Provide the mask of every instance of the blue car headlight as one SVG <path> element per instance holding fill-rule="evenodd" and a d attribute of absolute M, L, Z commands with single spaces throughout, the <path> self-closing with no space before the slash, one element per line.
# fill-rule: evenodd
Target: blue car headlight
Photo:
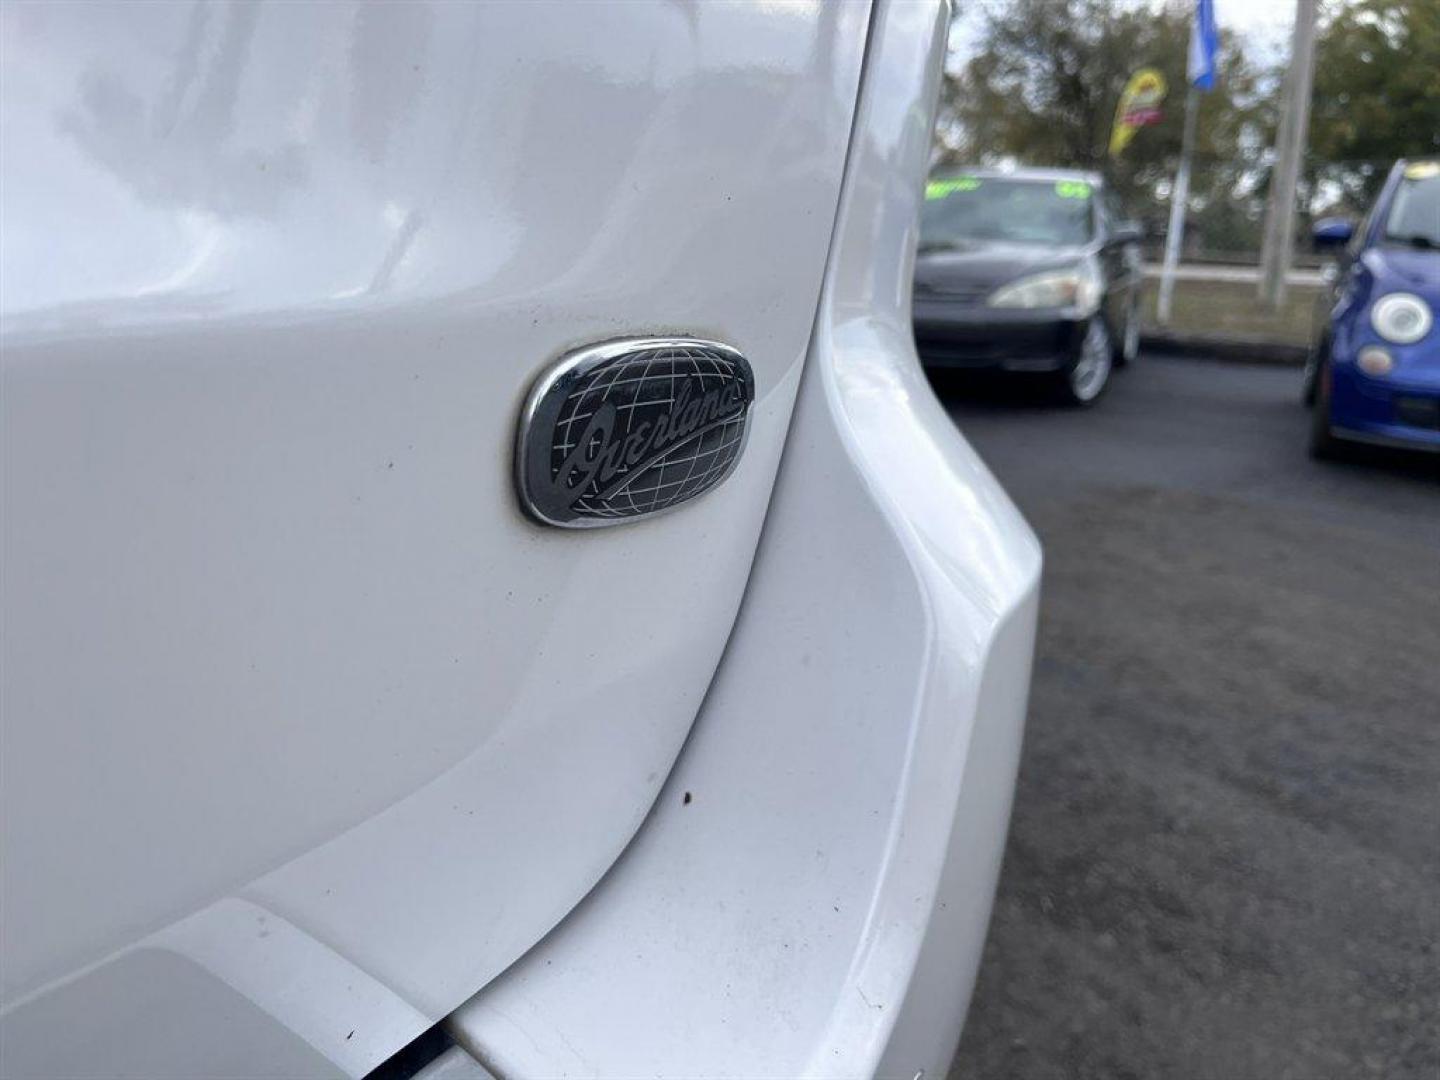
<path fill-rule="evenodd" d="M 1377 333 L 1386 340 L 1398 344 L 1411 344 L 1424 338 L 1433 325 L 1433 314 L 1428 304 L 1420 297 L 1407 293 L 1391 293 L 1382 297 L 1371 306 L 1370 316 L 1372 325 Z"/>

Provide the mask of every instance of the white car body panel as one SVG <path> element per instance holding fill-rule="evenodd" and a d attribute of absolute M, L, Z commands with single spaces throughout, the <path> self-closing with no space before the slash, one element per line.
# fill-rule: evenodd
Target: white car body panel
<path fill-rule="evenodd" d="M 770 493 L 819 293 L 856 95 L 868 12 L 862 7 L 681 4 L 364 4 L 11 4 L 0 9 L 3 398 L 3 697 L 0 916 L 4 1004 L 28 1003 L 133 946 L 173 948 L 172 928 L 214 925 L 212 940 L 188 939 L 217 978 L 246 985 L 272 938 L 227 916 L 240 903 L 312 939 L 342 975 L 353 964 L 386 990 L 394 1009 L 329 1001 L 320 1025 L 282 974 L 268 1005 L 352 1073 L 364 1072 L 512 963 L 593 885 L 642 821 L 691 724 L 733 623 Z M 681 513 L 581 535 L 539 527 L 521 516 L 511 480 L 516 418 L 533 379 L 565 349 L 619 334 L 688 333 L 734 344 L 752 360 L 758 389 L 747 449 L 734 476 Z"/>
<path fill-rule="evenodd" d="M 988 919 L 1023 726 L 1041 558 L 1033 535 L 932 397 L 910 343 L 910 272 L 947 11 L 942 3 L 596 4 L 10 4 L 0 14 L 0 1076 L 362 1076 L 440 1021 L 460 1044 L 416 1077 L 942 1075 L 957 1042 Z M 550 530 L 520 513 L 512 478 L 516 420 L 534 379 L 567 350 L 618 336 L 689 335 L 735 345 L 754 365 L 757 390 L 746 452 L 723 485 L 671 513 L 609 529 Z"/>
<path fill-rule="evenodd" d="M 611 873 L 547 939 L 448 1021 L 460 1043 L 500 1076 L 607 1077 L 944 1076 L 955 1049 L 982 947 L 1008 823 L 1033 652 L 1041 554 L 1034 535 L 935 400 L 916 359 L 910 325 L 910 285 L 918 211 L 946 19 L 935 5 L 878 4 L 829 273 L 779 479 L 737 626 L 692 734 L 650 817 Z"/>

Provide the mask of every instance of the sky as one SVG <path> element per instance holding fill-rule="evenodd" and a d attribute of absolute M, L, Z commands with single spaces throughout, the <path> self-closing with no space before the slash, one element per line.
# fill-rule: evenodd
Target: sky
<path fill-rule="evenodd" d="M 1286 0 L 1215 0 L 1216 14 L 1219 25 L 1237 32 L 1256 42 L 1281 50 L 1285 48 L 1294 20 L 1295 4 Z"/>
<path fill-rule="evenodd" d="M 1294 0 L 1215 0 L 1216 18 L 1220 28 L 1236 32 L 1246 39 L 1248 53 L 1257 60 L 1279 59 L 1286 52 L 1295 9 Z M 1002 6 L 1006 0 L 954 0 L 961 16 L 952 30 L 949 43 L 950 55 L 947 59 L 947 69 L 954 70 L 965 62 L 973 51 L 986 10 Z M 1137 6 L 1163 7 L 1167 0 L 1135 0 Z"/>

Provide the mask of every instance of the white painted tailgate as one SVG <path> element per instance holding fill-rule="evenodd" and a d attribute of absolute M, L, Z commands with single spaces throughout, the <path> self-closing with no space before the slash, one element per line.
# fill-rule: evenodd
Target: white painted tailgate
<path fill-rule="evenodd" d="M 1 765 L 3 994 L 12 1002 L 185 918 L 238 898 L 316 939 L 433 1020 L 475 991 L 547 931 L 607 868 L 648 809 L 688 730 L 732 624 L 768 499 L 816 306 L 855 98 L 867 13 L 861 5 L 593 4 L 7 4 L 0 10 L 3 249 L 3 750 Z M 537 527 L 518 512 L 511 477 L 515 417 L 532 379 L 564 349 L 619 334 L 684 332 L 733 344 L 754 364 L 758 397 L 747 454 L 726 484 L 680 512 L 583 534 Z M 205 953 L 219 977 L 260 944 L 234 933 Z M 376 1061 L 395 1047 L 373 1035 Z"/>

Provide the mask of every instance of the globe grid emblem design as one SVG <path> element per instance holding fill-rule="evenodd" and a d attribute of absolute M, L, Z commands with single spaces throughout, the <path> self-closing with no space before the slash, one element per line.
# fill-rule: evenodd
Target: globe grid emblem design
<path fill-rule="evenodd" d="M 608 524 L 654 515 L 694 499 L 717 485 L 733 470 L 743 449 L 754 392 L 753 372 L 744 357 L 730 346 L 692 339 L 636 339 L 592 347 L 563 359 L 534 389 L 522 421 L 518 471 L 522 504 L 532 516 L 548 524 L 581 527 Z"/>

